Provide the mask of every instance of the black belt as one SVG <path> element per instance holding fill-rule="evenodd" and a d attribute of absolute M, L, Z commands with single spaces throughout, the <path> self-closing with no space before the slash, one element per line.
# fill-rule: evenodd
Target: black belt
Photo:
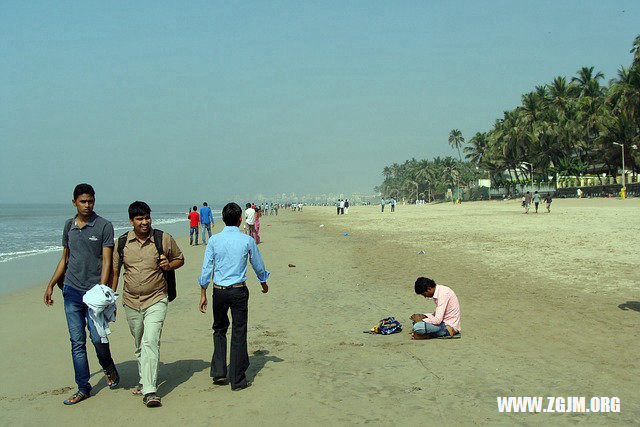
<path fill-rule="evenodd" d="M 216 289 L 224 289 L 237 288 L 244 287 L 246 286 L 246 282 L 243 282 L 235 284 L 228 286 L 221 286 L 213 284 L 213 288 Z"/>

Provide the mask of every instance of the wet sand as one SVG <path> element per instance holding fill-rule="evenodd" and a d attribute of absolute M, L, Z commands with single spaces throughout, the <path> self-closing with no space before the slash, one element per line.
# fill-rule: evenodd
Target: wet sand
<path fill-rule="evenodd" d="M 522 214 L 517 201 L 466 203 L 462 205 L 397 206 L 396 213 L 379 213 L 379 207 L 351 207 L 349 215 L 337 216 L 333 207 L 305 207 L 303 212 L 281 211 L 281 215 L 262 219 L 264 243 L 259 246 L 272 277 L 269 294 L 263 295 L 252 271 L 250 275 L 249 351 L 251 388 L 239 392 L 210 384 L 209 363 L 212 351 L 211 311 L 203 315 L 197 309 L 199 290 L 196 280 L 201 265 L 203 246 L 190 247 L 184 238 L 178 239 L 188 262 L 178 271 L 179 297 L 170 306 L 163 334 L 159 380 L 164 407 L 151 411 L 129 392 L 137 381 L 132 339 L 123 316 L 112 327 L 112 352 L 122 376 L 120 389 L 108 390 L 91 346 L 89 351 L 94 397 L 71 408 L 61 404 L 75 389 L 61 294 L 56 291 L 54 308 L 45 308 L 41 298 L 47 276 L 37 288 L 6 294 L 0 302 L 1 340 L 0 365 L 3 381 L 0 393 L 0 425 L 15 425 L 143 422 L 161 425 L 247 425 L 350 424 L 405 425 L 418 422 L 463 423 L 631 424 L 640 419 L 640 393 L 637 388 L 640 308 L 639 275 L 640 200 L 556 200 L 550 213 Z M 410 341 L 408 335 L 410 313 L 432 311 L 433 303 L 415 295 L 412 282 L 423 274 L 456 290 L 462 307 L 462 340 Z M 495 396 L 613 396 L 621 398 L 621 414 L 499 414 Z M 383 317 L 392 315 L 405 322 L 405 332 L 388 336 L 362 334 Z"/>

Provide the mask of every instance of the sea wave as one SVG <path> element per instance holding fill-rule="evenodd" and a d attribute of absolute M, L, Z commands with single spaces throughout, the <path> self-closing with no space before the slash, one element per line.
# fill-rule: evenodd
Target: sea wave
<path fill-rule="evenodd" d="M 60 245 L 56 246 L 46 246 L 42 248 L 29 250 L 17 251 L 10 252 L 0 253 L 0 263 L 8 262 L 12 260 L 29 256 L 48 253 L 61 250 L 63 246 Z"/>
<path fill-rule="evenodd" d="M 49 253 L 62 250 L 62 245 L 45 245 L 37 248 L 11 251 L 7 252 L 0 252 L 0 263 L 3 263 L 20 258 Z M 187 221 L 186 218 L 164 218 L 160 219 L 153 219 L 153 226 L 162 225 L 173 224 Z M 123 231 L 132 229 L 130 224 L 114 226 L 115 237 L 119 236 Z"/>
<path fill-rule="evenodd" d="M 185 218 L 172 218 L 156 219 L 152 219 L 152 226 L 167 224 L 172 224 L 181 222 L 185 222 L 189 221 Z M 125 225 L 114 225 L 114 231 L 131 230 L 131 224 L 127 224 Z"/>

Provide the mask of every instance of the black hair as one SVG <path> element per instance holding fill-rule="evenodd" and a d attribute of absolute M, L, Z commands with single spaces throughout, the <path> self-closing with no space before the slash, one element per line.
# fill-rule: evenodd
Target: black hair
<path fill-rule="evenodd" d="M 240 219 L 242 215 L 242 209 L 236 203 L 232 202 L 224 206 L 222 213 L 223 222 L 228 226 L 237 226 Z"/>
<path fill-rule="evenodd" d="M 436 282 L 433 280 L 429 278 L 423 277 L 419 277 L 416 281 L 414 287 L 416 295 L 417 294 L 422 294 L 428 290 L 429 288 L 433 288 L 436 286 Z"/>
<path fill-rule="evenodd" d="M 203 206 L 208 206 L 207 202 L 203 202 Z"/>
<path fill-rule="evenodd" d="M 246 205 L 246 209 L 247 208 L 251 207 L 251 203 L 247 203 Z"/>
<path fill-rule="evenodd" d="M 92 186 L 88 184 L 84 183 L 82 183 L 77 185 L 74 189 L 73 194 L 73 200 L 76 200 L 79 196 L 83 194 L 87 194 L 93 197 L 95 197 L 95 192 Z"/>
<path fill-rule="evenodd" d="M 145 216 L 150 214 L 151 210 L 147 203 L 140 201 L 135 201 L 129 205 L 128 212 L 130 220 L 137 216 Z"/>
<path fill-rule="evenodd" d="M 193 210 L 194 212 L 197 211 L 197 206 L 193 206 Z"/>

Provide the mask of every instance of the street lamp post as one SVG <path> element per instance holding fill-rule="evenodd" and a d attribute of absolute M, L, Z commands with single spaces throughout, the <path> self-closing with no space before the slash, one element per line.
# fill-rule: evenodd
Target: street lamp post
<path fill-rule="evenodd" d="M 624 144 L 615 142 L 612 144 L 617 145 L 621 147 L 622 159 L 622 188 L 625 193 L 626 193 L 626 185 L 625 180 L 626 176 L 625 170 L 624 151 Z"/>
<path fill-rule="evenodd" d="M 530 175 L 531 189 L 531 193 L 532 195 L 534 191 L 533 186 L 533 166 L 531 163 L 527 162 L 521 162 L 524 164 L 528 165 L 530 168 Z"/>

